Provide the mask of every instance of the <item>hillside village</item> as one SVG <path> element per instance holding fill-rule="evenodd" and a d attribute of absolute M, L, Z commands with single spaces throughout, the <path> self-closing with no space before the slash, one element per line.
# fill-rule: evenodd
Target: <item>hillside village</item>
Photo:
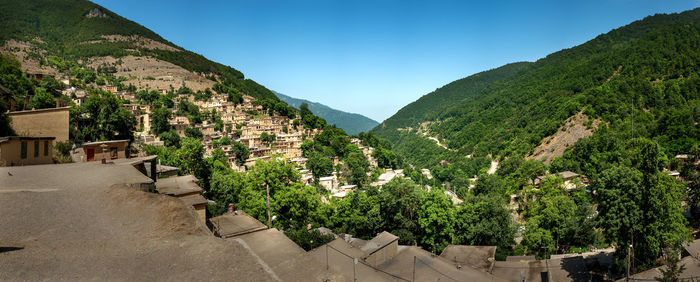
<path fill-rule="evenodd" d="M 50 10 L 71 15 L 42 18 L 41 25 L 68 19 L 95 25 L 87 29 L 70 24 L 57 25 L 63 36 L 30 37 L 0 37 L 0 204 L 3 214 L 0 225 L 13 227 L 0 230 L 0 268 L 17 270 L 0 273 L 0 280 L 92 279 L 175 280 L 334 281 L 598 281 L 647 280 L 669 275 L 668 268 L 684 278 L 700 277 L 700 186 L 700 150 L 695 110 L 700 79 L 683 74 L 664 79 L 635 81 L 645 96 L 653 90 L 673 98 L 676 104 L 623 108 L 603 96 L 628 90 L 625 66 L 610 63 L 613 76 L 586 72 L 586 79 L 608 78 L 601 87 L 576 92 L 548 88 L 541 94 L 516 77 L 523 70 L 537 72 L 530 64 L 554 68 L 554 74 L 577 77 L 555 63 L 518 63 L 456 81 L 414 102 L 373 130 L 352 135 L 313 114 L 305 104 L 294 109 L 265 88 L 233 68 L 218 64 L 162 39 L 158 35 L 89 1 L 67 2 L 60 0 L 42 5 L 77 5 L 76 11 Z M 489 89 L 490 85 L 515 88 L 502 94 L 520 93 L 521 86 L 539 101 L 524 112 L 514 101 L 454 102 Z M 691 22 L 700 15 L 698 9 L 675 16 Z M 35 14 L 31 3 L 22 3 L 16 10 Z M 508 110 L 483 110 L 506 105 L 514 107 Z M 574 103 L 563 99 L 586 94 Z M 582 106 L 584 98 L 601 102 Z M 553 108 L 560 120 L 548 119 Z M 549 84 L 535 79 L 538 88 Z M 687 267 L 672 270 L 677 262 Z M 497 82 L 514 77 L 507 85 Z"/>

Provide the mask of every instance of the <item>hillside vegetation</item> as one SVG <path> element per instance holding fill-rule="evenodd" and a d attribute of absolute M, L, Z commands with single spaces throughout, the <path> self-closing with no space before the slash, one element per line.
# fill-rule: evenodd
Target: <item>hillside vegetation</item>
<path fill-rule="evenodd" d="M 124 18 L 94 3 L 83 0 L 56 0 L 21 1 L 4 0 L 0 2 L 0 24 L 3 28 L 0 32 L 0 47 L 11 41 L 27 42 L 29 46 L 24 58 L 18 60 L 37 60 L 40 65 L 53 68 L 60 72 L 66 71 L 72 67 L 74 62 L 79 62 L 89 59 L 109 56 L 119 58 L 128 56 L 151 57 L 172 63 L 196 74 L 204 76 L 220 84 L 231 92 L 245 93 L 254 97 L 277 100 L 276 96 L 269 90 L 244 76 L 241 72 L 231 67 L 211 61 L 200 55 L 183 49 L 168 41 L 152 31 L 134 22 Z"/>
<path fill-rule="evenodd" d="M 302 99 L 295 98 L 273 91 L 277 95 L 279 99 L 296 108 L 300 108 L 302 104 L 306 103 L 309 109 L 313 114 L 326 120 L 327 124 L 334 124 L 338 127 L 343 129 L 350 135 L 362 132 L 367 132 L 379 124 L 379 123 L 363 115 L 337 110 L 322 104 Z"/>
<path fill-rule="evenodd" d="M 414 154 L 413 149 L 430 144 L 417 136 L 415 131 L 399 131 L 398 128 L 415 127 L 422 122 L 431 121 L 428 134 L 438 138 L 451 149 L 452 153 L 432 145 L 429 150 L 434 152 L 431 157 L 413 158 L 414 165 L 432 166 L 444 159 L 455 161 L 467 155 L 503 157 L 513 155 L 527 156 L 545 138 L 560 130 L 565 120 L 581 111 L 591 119 L 601 119 L 605 126 L 600 132 L 614 131 L 627 137 L 646 137 L 657 141 L 667 154 L 687 152 L 700 136 L 697 125 L 700 103 L 698 99 L 700 50 L 700 8 L 679 14 L 652 16 L 611 31 L 581 45 L 554 53 L 533 63 L 516 63 L 461 79 L 436 90 L 402 109 L 372 131 L 390 140 L 398 151 L 406 156 Z"/>

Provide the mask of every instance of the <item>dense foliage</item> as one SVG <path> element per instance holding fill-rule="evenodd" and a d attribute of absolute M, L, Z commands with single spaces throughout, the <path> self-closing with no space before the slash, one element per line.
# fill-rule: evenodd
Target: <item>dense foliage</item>
<path fill-rule="evenodd" d="M 600 119 L 615 131 L 629 132 L 629 122 L 634 121 L 635 135 L 656 140 L 662 145 L 665 152 L 676 153 L 687 152 L 691 145 L 698 142 L 699 130 L 693 124 L 698 121 L 698 62 L 700 58 L 700 10 L 696 9 L 679 14 L 652 16 L 602 35 L 582 45 L 554 53 L 534 63 L 524 63 L 509 65 L 453 82 L 425 96 L 401 110 L 373 131 L 395 143 L 396 151 L 405 155 L 420 155 L 412 163 L 423 166 L 430 166 L 453 155 L 462 156 L 468 155 L 501 157 L 512 155 L 527 155 L 544 137 L 555 133 L 567 118 L 581 111 L 593 118 Z M 426 121 L 434 122 L 427 125 L 430 134 L 438 136 L 452 151 L 443 150 L 437 146 L 428 146 L 430 141 L 415 134 L 419 124 Z M 411 132 L 396 129 L 413 127 Z"/>

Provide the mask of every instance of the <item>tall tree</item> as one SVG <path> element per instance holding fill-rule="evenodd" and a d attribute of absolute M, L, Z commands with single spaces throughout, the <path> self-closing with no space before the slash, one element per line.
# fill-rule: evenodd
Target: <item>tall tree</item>
<path fill-rule="evenodd" d="M 162 133 L 170 131 L 171 127 L 169 121 L 171 117 L 172 112 L 168 109 L 164 107 L 160 107 L 153 110 L 151 114 L 151 126 L 152 130 L 156 135 L 160 135 Z"/>
<path fill-rule="evenodd" d="M 498 248 L 510 248 L 514 241 L 516 226 L 513 221 L 510 209 L 506 207 L 505 201 L 500 197 L 482 195 L 467 198 L 456 211 L 455 238 L 456 243 L 470 245 L 483 245 L 498 246 Z"/>
<path fill-rule="evenodd" d="M 430 192 L 426 194 L 421 204 L 421 207 L 418 213 L 418 221 L 423 232 L 420 241 L 420 245 L 424 248 L 434 253 L 438 254 L 449 244 L 453 243 L 454 233 L 454 226 L 455 218 L 453 205 L 449 198 L 444 193 L 444 191 L 438 188 L 432 188 Z"/>

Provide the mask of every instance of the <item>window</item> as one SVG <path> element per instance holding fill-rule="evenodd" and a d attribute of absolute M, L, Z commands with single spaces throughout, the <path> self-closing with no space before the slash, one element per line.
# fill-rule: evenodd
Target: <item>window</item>
<path fill-rule="evenodd" d="M 41 142 L 37 141 L 34 141 L 34 158 L 39 157 L 39 143 Z"/>
<path fill-rule="evenodd" d="M 45 141 L 44 144 L 44 156 L 48 156 L 49 152 L 49 141 Z"/>
<path fill-rule="evenodd" d="M 27 157 L 27 142 L 21 142 L 21 157 L 22 159 L 26 159 Z"/>

